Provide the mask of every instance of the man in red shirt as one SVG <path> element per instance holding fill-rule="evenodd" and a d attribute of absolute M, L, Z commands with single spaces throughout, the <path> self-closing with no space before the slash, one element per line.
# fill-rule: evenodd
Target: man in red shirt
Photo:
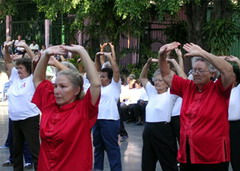
<path fill-rule="evenodd" d="M 197 45 L 192 43 L 183 45 L 183 47 L 186 52 L 185 56 L 200 56 L 194 61 L 192 68 L 193 80 L 187 80 L 179 77 L 172 72 L 170 70 L 166 60 L 166 53 L 172 51 L 181 44 L 177 42 L 172 42 L 174 43 L 167 44 L 161 47 L 159 51 L 159 63 L 162 75 L 164 79 L 171 88 L 171 93 L 181 96 L 183 99 L 180 117 L 180 146 L 178 154 L 178 159 L 181 164 L 181 171 L 228 171 L 228 163 L 230 159 L 229 125 L 228 124 L 228 105 L 233 79 L 233 70 L 231 65 L 223 59 L 219 58 L 214 55 L 207 52 Z M 219 79 L 215 82 L 211 81 L 215 74 L 214 67 L 220 71 L 221 75 Z"/>

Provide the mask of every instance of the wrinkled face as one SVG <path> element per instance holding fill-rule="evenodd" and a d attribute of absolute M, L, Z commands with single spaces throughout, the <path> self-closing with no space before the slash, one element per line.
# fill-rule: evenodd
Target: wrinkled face
<path fill-rule="evenodd" d="M 158 93 L 163 93 L 163 92 L 167 91 L 168 86 L 163 79 L 161 75 L 156 75 L 154 79 L 154 85 Z"/>
<path fill-rule="evenodd" d="M 17 65 L 16 67 L 18 74 L 21 80 L 22 79 L 23 79 L 29 76 L 30 74 L 29 72 L 28 74 L 26 67 L 24 65 L 20 64 L 21 65 Z"/>
<path fill-rule="evenodd" d="M 75 87 L 70 81 L 67 76 L 63 75 L 58 75 L 55 81 L 54 88 L 54 94 L 56 99 L 56 103 L 61 106 L 67 104 L 72 103 L 76 98 L 80 91 L 80 87 Z"/>
<path fill-rule="evenodd" d="M 193 75 L 193 79 L 194 83 L 198 86 L 203 86 L 210 82 L 211 80 L 212 74 L 209 70 L 205 62 L 203 61 L 198 61 L 194 64 L 192 73 Z"/>
<path fill-rule="evenodd" d="M 111 81 L 108 77 L 107 72 L 101 72 L 100 76 L 101 84 L 103 87 L 107 86 L 109 84 L 110 84 Z"/>

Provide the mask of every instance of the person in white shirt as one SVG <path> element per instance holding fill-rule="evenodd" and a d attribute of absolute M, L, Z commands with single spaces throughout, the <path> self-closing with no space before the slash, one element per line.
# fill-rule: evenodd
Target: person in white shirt
<path fill-rule="evenodd" d="M 130 74 L 127 78 L 127 83 L 126 85 L 122 85 L 121 88 L 120 100 L 121 104 L 121 112 L 123 116 L 123 121 L 126 121 L 127 123 L 135 121 L 134 115 L 133 112 L 132 104 L 134 104 L 135 103 L 131 101 L 131 97 L 133 96 L 133 87 L 136 80 L 135 81 L 135 76 L 134 74 Z"/>
<path fill-rule="evenodd" d="M 16 46 L 14 47 L 16 47 L 15 52 L 15 53 L 20 55 L 25 53 L 25 51 L 24 47 Z M 21 35 L 18 35 L 17 40 L 15 40 L 14 44 L 17 45 L 15 44 L 23 43 L 24 42 L 25 44 L 25 40 L 22 40 L 22 39 Z"/>
<path fill-rule="evenodd" d="M 142 171 L 155 171 L 157 161 L 159 161 L 163 171 L 177 171 L 177 148 L 176 139 L 170 124 L 172 110 L 177 97 L 171 94 L 167 85 L 164 81 L 159 71 L 154 73 L 154 87 L 148 80 L 148 71 L 149 67 L 152 62 L 158 62 L 158 60 L 150 58 L 144 66 L 141 73 L 140 78 L 143 85 L 146 90 L 148 97 L 148 103 L 146 107 L 146 119 L 144 127 L 143 136 L 142 161 Z"/>
<path fill-rule="evenodd" d="M 106 151 L 108 158 L 111 170 L 118 171 L 122 171 L 120 148 L 118 142 L 118 137 L 120 125 L 119 115 L 117 103 L 118 103 L 121 89 L 121 85 L 119 69 L 116 62 L 111 54 L 112 53 L 99 52 L 96 56 L 95 62 L 98 72 L 100 69 L 100 55 L 104 55 L 107 58 L 111 65 L 111 68 L 105 68 L 101 69 L 100 75 L 101 85 L 101 96 L 99 106 L 98 120 L 92 130 L 93 134 L 94 156 L 94 169 L 99 171 L 104 169 L 104 151 Z M 110 46 L 114 46 L 111 43 Z"/>
<path fill-rule="evenodd" d="M 10 44 L 6 44 L 5 47 L 5 63 L 7 74 L 10 78 L 9 80 L 10 86 L 7 93 L 8 103 L 8 109 L 9 116 L 12 121 L 13 139 L 13 164 L 14 170 L 19 171 L 23 170 L 23 147 L 25 140 L 29 147 L 34 165 L 35 170 L 37 170 L 38 157 L 40 144 L 39 139 L 39 124 L 40 112 L 36 105 L 31 102 L 35 90 L 33 82 L 32 67 L 32 62 L 30 58 L 20 58 L 15 61 L 15 67 L 7 49 Z M 29 47 L 25 44 L 20 42 L 19 41 L 18 46 L 24 46 L 27 52 L 31 51 Z M 30 52 L 29 54 L 33 59 L 33 56 Z"/>
<path fill-rule="evenodd" d="M 39 45 L 35 42 L 37 41 L 33 40 L 29 47 L 34 53 L 39 51 Z"/>
<path fill-rule="evenodd" d="M 182 103 L 182 98 L 178 96 L 177 95 L 177 99 L 174 105 L 172 112 L 171 118 L 171 122 L 170 123 L 175 135 L 176 139 L 178 142 L 179 144 L 180 136 L 180 114 Z M 170 53 L 167 53 L 168 58 L 167 59 L 168 63 L 169 62 L 171 69 L 172 70 L 173 70 L 181 77 L 187 79 L 187 76 L 184 71 L 184 66 L 183 62 L 181 49 L 177 48 L 176 47 L 175 51 L 177 55 L 178 59 L 178 63 L 174 58 L 170 58 Z"/>
<path fill-rule="evenodd" d="M 141 83 L 140 80 L 136 80 L 133 87 L 134 87 L 131 91 L 130 100 L 129 98 L 130 105 L 129 103 L 130 110 L 133 114 L 136 120 L 137 121 L 135 125 L 143 125 L 144 121 L 143 120 L 145 116 L 145 109 L 146 105 L 145 105 L 148 101 L 148 97 L 146 92 Z"/>
<path fill-rule="evenodd" d="M 240 98 L 240 61 L 238 57 L 232 56 L 228 56 L 224 58 L 229 62 L 233 62 L 237 64 L 237 67 L 233 70 L 235 74 L 235 77 L 233 87 L 231 91 L 229 103 L 228 116 L 228 118 L 230 126 L 230 140 L 231 160 L 231 164 L 233 171 L 239 171 L 240 169 L 240 160 L 239 162 L 240 156 L 240 109 L 240 104 L 239 106 Z"/>

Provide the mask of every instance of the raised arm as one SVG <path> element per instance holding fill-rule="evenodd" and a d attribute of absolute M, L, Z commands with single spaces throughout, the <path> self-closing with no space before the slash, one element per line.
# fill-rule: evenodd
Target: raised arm
<path fill-rule="evenodd" d="M 69 69 L 68 67 L 64 65 L 60 62 L 53 56 L 50 56 L 50 58 L 48 62 L 48 66 L 49 65 L 56 67 L 59 71 Z"/>
<path fill-rule="evenodd" d="M 21 47 L 25 49 L 27 53 L 33 61 L 33 58 L 34 60 L 35 55 L 31 49 L 29 47 L 24 41 L 21 41 L 15 44 L 16 47 Z"/>
<path fill-rule="evenodd" d="M 10 55 L 8 49 L 9 49 L 9 45 L 10 47 L 13 43 L 13 41 L 9 42 L 4 45 L 4 59 L 7 76 L 10 77 L 12 68 L 14 67 L 14 64 L 12 63 L 12 59 Z"/>
<path fill-rule="evenodd" d="M 226 60 L 230 62 L 233 62 L 237 64 L 240 69 L 240 59 L 238 57 L 234 56 L 230 55 L 232 56 L 226 56 L 225 59 Z"/>
<path fill-rule="evenodd" d="M 105 55 L 101 55 L 98 53 L 100 52 L 96 53 L 95 58 L 95 64 L 94 62 L 96 70 L 99 72 L 101 72 L 101 66 L 100 57 Z"/>
<path fill-rule="evenodd" d="M 178 64 L 180 68 L 184 71 L 184 67 L 182 55 L 182 52 L 180 48 L 176 48 L 175 51 L 177 55 L 178 59 Z"/>
<path fill-rule="evenodd" d="M 114 46 L 111 41 L 110 43 L 108 43 L 111 49 L 111 54 L 114 61 L 116 61 L 116 56 Z"/>
<path fill-rule="evenodd" d="M 65 50 L 74 53 L 78 53 L 80 56 L 82 60 L 85 67 L 88 78 L 91 85 L 90 84 L 91 97 L 92 95 L 91 101 L 93 105 L 95 105 L 100 95 L 100 89 L 101 85 L 99 75 L 95 67 L 93 62 L 87 52 L 82 46 L 78 45 L 73 45 L 71 46 L 60 46 Z"/>
<path fill-rule="evenodd" d="M 168 85 L 169 86 L 171 86 L 172 82 L 172 81 L 174 74 L 170 69 L 166 59 L 166 54 L 171 51 L 178 47 L 181 44 L 178 42 L 171 42 L 173 43 L 166 44 L 161 47 L 159 51 L 159 65 L 161 73 L 162 76 L 164 80 Z"/>
<path fill-rule="evenodd" d="M 204 58 L 210 62 L 215 68 L 219 70 L 221 74 L 221 78 L 223 86 L 225 88 L 229 86 L 233 83 L 233 69 L 232 65 L 223 59 L 219 58 L 216 56 L 204 50 L 199 46 L 192 43 L 188 43 L 183 46 L 183 47 L 186 52 L 189 52 L 184 55 L 187 56 L 200 56 Z"/>
<path fill-rule="evenodd" d="M 103 54 L 107 59 L 110 63 L 111 65 L 111 67 L 113 71 L 113 78 L 115 82 L 119 82 L 120 77 L 120 73 L 119 68 L 116 62 L 113 58 L 111 54 L 111 53 L 104 52 L 100 52 L 100 54 Z"/>
<path fill-rule="evenodd" d="M 145 88 L 148 81 L 148 71 L 151 64 L 151 63 L 155 63 L 153 62 L 157 63 L 158 61 L 158 59 L 149 58 L 146 63 L 142 69 L 140 76 L 141 83 L 142 83 L 144 88 Z"/>
<path fill-rule="evenodd" d="M 187 76 L 180 66 L 175 59 L 167 59 L 167 61 L 171 62 L 176 70 L 176 71 L 178 75 L 179 76 L 183 78 L 187 79 Z"/>
<path fill-rule="evenodd" d="M 64 54 L 66 53 L 65 50 L 64 50 L 58 46 L 52 46 L 50 47 L 46 50 L 45 51 L 43 54 L 43 55 L 38 63 L 34 72 L 34 77 L 33 79 L 35 87 L 37 87 L 40 83 L 46 79 L 46 70 L 50 57 L 50 56 L 58 54 Z"/>
<path fill-rule="evenodd" d="M 100 52 L 104 52 L 105 47 L 109 44 L 107 43 L 102 43 L 104 44 L 100 44 Z M 101 67 L 105 62 L 105 57 L 106 56 L 102 55 L 100 57 L 100 61 Z"/>

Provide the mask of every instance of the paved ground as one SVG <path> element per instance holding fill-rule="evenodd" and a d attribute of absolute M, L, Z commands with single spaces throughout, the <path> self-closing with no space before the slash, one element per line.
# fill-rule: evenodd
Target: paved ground
<path fill-rule="evenodd" d="M 142 137 L 141 137 L 143 129 L 143 126 L 136 126 L 132 123 L 127 123 L 129 124 L 125 124 L 129 134 L 129 138 L 127 142 L 120 143 L 122 160 L 123 170 L 124 171 L 140 171 L 141 169 L 141 157 L 142 141 Z M 8 121 L 7 108 L 6 103 L 4 103 L 0 102 L 0 146 L 3 145 L 6 139 L 7 133 L 7 125 Z M 7 159 L 9 154 L 8 149 L 0 149 L 0 164 L 1 164 Z M 105 154 L 105 171 L 110 171 L 107 159 Z M 5 168 L 0 165 L 0 171 L 11 171 L 14 169 L 10 168 Z M 161 170 L 159 165 L 158 164 L 157 169 L 158 171 Z M 29 171 L 33 171 L 33 168 L 32 170 Z"/>
<path fill-rule="evenodd" d="M 129 124 L 125 124 L 125 126 L 127 130 L 129 135 L 129 139 L 125 142 L 119 142 L 121 149 L 121 156 L 123 168 L 123 171 L 140 171 L 141 169 L 141 158 L 142 140 L 142 136 L 143 126 L 136 126 L 132 123 L 127 123 Z M 0 146 L 3 145 L 6 139 L 7 133 L 8 120 L 7 109 L 7 103 L 5 102 L 0 102 Z M 8 149 L 0 149 L 0 167 L 0 171 L 10 171 L 14 170 L 11 167 L 5 168 L 1 166 L 2 163 L 7 159 L 8 159 L 9 153 Z M 108 161 L 106 155 L 105 156 L 105 166 L 104 171 L 110 171 Z M 156 171 L 162 171 L 158 163 Z M 232 171 L 231 167 L 228 171 Z M 33 169 L 29 170 L 33 171 Z"/>

